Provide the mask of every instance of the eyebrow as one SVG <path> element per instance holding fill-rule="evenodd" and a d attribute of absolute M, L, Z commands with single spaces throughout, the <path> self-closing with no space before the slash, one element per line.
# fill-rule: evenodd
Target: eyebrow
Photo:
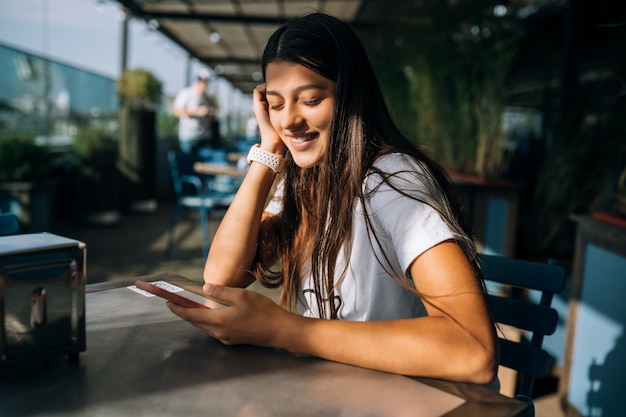
<path fill-rule="evenodd" d="M 324 90 L 328 90 L 328 88 L 322 85 L 318 84 L 307 84 L 297 87 L 296 89 L 292 90 L 297 93 L 307 90 L 314 89 Z M 281 96 L 281 94 L 276 91 L 272 90 L 267 90 L 265 94 L 268 95 L 277 96 Z"/>

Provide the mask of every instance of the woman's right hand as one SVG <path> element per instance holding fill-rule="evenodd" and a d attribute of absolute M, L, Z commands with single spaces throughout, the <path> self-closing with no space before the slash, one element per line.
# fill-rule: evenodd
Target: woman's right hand
<path fill-rule="evenodd" d="M 226 307 L 209 309 L 184 307 L 171 302 L 166 303 L 172 312 L 200 329 L 210 336 L 228 345 L 238 345 L 242 344 L 260 346 L 273 347 L 277 345 L 276 339 L 289 323 L 292 323 L 300 317 L 282 308 L 268 297 L 252 291 L 244 289 L 211 284 L 205 284 L 203 289 L 208 296 L 223 303 Z"/>
<path fill-rule="evenodd" d="M 284 155 L 286 148 L 279 135 L 271 124 L 269 114 L 269 105 L 266 99 L 266 84 L 260 84 L 253 90 L 253 109 L 260 133 L 262 148 L 272 152 Z"/>

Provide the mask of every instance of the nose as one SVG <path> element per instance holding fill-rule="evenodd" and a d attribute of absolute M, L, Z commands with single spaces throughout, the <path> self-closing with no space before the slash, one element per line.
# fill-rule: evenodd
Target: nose
<path fill-rule="evenodd" d="M 301 113 L 300 113 L 296 104 L 289 104 L 284 107 L 282 114 L 281 123 L 281 127 L 284 129 L 289 130 L 299 126 L 303 124 L 303 119 Z"/>

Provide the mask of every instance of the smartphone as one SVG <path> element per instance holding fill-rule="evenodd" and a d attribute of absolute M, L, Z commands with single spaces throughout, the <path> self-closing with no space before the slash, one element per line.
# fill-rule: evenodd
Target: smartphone
<path fill-rule="evenodd" d="M 169 291 L 147 282 L 140 280 L 135 281 L 135 286 L 140 289 L 151 293 L 155 295 L 175 303 L 182 306 L 189 308 L 204 308 L 208 309 L 212 307 L 210 307 L 175 293 Z"/>

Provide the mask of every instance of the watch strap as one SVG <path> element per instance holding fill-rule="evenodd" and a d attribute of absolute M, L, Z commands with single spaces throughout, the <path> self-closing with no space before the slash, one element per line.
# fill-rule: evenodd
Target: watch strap
<path fill-rule="evenodd" d="M 253 162 L 257 162 L 271 169 L 276 173 L 280 173 L 282 171 L 284 164 L 284 158 L 280 155 L 261 149 L 259 144 L 254 144 L 251 148 L 248 154 L 247 159 L 248 164 L 251 164 Z"/>

